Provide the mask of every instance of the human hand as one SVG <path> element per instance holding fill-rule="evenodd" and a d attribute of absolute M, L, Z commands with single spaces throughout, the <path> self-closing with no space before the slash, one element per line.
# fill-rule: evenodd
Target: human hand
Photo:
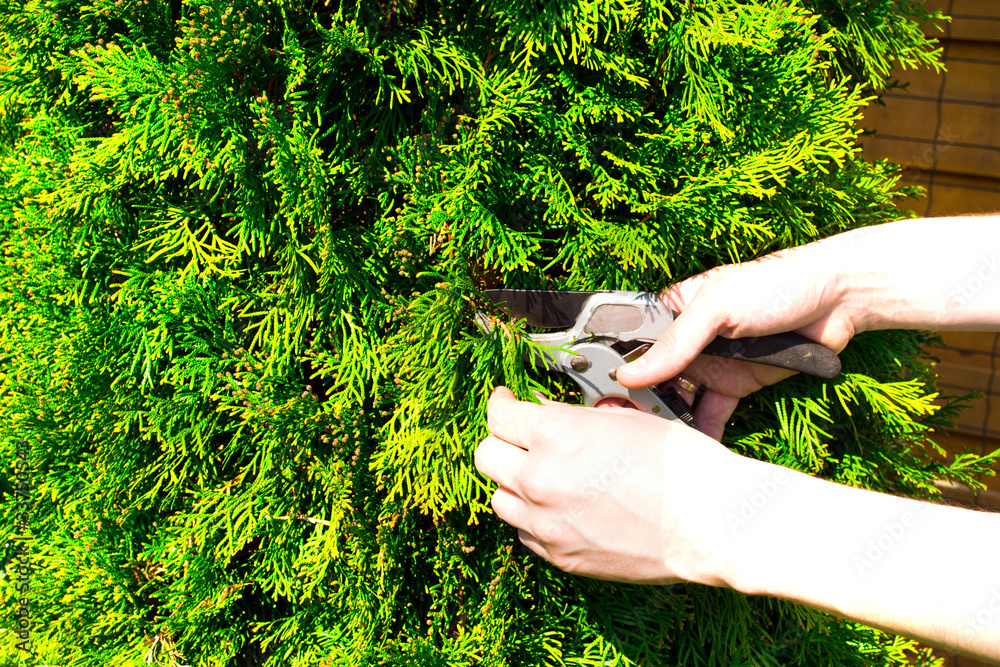
<path fill-rule="evenodd" d="M 694 410 L 695 425 L 705 434 L 719 440 L 740 398 L 792 375 L 793 371 L 700 354 L 704 347 L 717 336 L 744 338 L 794 331 L 839 353 L 857 330 L 859 320 L 853 299 L 846 293 L 837 255 L 839 249 L 834 243 L 818 242 L 742 264 L 719 267 L 672 286 L 661 295 L 665 305 L 679 314 L 670 328 L 640 359 L 617 370 L 617 378 L 626 387 L 651 386 L 680 376 L 707 389 Z M 694 395 L 681 383 L 676 387 L 690 402 Z"/>
<path fill-rule="evenodd" d="M 530 549 L 564 571 L 595 578 L 636 583 L 665 584 L 683 580 L 720 584 L 715 568 L 724 522 L 710 517 L 719 491 L 744 475 L 736 470 L 753 463 L 683 424 L 622 407 L 581 407 L 546 401 L 541 405 L 517 400 L 507 387 L 498 387 L 487 405 L 490 434 L 475 451 L 476 468 L 499 485 L 491 501 L 497 517 L 518 528 L 520 540 Z"/>

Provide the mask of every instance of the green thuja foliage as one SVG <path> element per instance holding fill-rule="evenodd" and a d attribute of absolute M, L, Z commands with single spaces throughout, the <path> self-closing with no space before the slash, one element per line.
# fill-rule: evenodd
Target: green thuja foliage
<path fill-rule="evenodd" d="M 937 53 L 920 28 L 936 18 L 914 0 L 525 1 L 151 0 L 4 0 L 0 13 L 0 440 L 3 481 L 0 661 L 6 664 L 111 665 L 470 665 L 905 665 L 914 644 L 789 603 L 698 586 L 644 587 L 597 582 L 561 573 L 528 552 L 488 508 L 492 486 L 475 471 L 471 454 L 485 433 L 485 402 L 495 383 L 573 401 L 572 387 L 529 366 L 519 324 L 502 322 L 487 334 L 473 322 L 487 287 L 657 289 L 711 267 L 897 217 L 897 168 L 861 158 L 855 144 L 861 112 L 896 64 L 937 67 Z M 941 476 L 972 483 L 988 460 L 930 458 L 926 445 L 954 408 L 937 409 L 920 333 L 885 332 L 858 337 L 843 354 L 845 373 L 830 383 L 801 376 L 755 394 L 736 413 L 725 442 L 741 452 L 852 485 L 927 498 Z M 19 586 L 30 558 L 30 655 L 18 648 Z M 13 473 L 23 458 L 32 469 L 27 527 L 20 530 Z"/>

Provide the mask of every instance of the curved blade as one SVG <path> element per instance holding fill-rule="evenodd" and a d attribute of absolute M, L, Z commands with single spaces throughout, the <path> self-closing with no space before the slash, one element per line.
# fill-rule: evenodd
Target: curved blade
<path fill-rule="evenodd" d="M 486 296 L 502 309 L 514 320 L 525 319 L 530 326 L 554 329 L 572 327 L 576 322 L 586 303 L 595 292 L 589 291 L 559 291 L 498 289 L 485 291 Z"/>

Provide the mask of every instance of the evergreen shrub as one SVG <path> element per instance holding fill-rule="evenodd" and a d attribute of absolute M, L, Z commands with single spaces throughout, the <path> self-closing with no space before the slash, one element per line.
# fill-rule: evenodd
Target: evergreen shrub
<path fill-rule="evenodd" d="M 0 404 L 3 475 L 0 663 L 42 665 L 835 665 L 904 664 L 912 643 L 787 602 L 697 586 L 639 587 L 566 576 L 530 554 L 488 508 L 491 486 L 472 466 L 472 452 L 485 433 L 485 401 L 496 383 L 572 401 L 572 385 L 526 366 L 521 324 L 508 322 L 485 334 L 472 321 L 488 287 L 656 290 L 700 271 L 853 228 L 898 218 L 898 168 L 858 155 L 859 117 L 897 65 L 938 67 L 938 52 L 920 29 L 941 17 L 914 0 L 560 0 L 534 1 L 334 0 L 5 0 L 0 13 Z M 987 462 L 972 456 L 943 461 L 926 454 L 932 431 L 949 421 L 955 403 L 938 410 L 921 333 L 883 332 L 858 337 L 843 354 L 844 374 L 830 382 L 797 376 L 743 401 L 725 443 L 745 454 L 849 484 L 908 496 L 931 497 L 940 476 L 970 483 Z M 26 610 L 32 654 L 19 649 L 18 610 Z M 30 466 L 30 487 L 16 483 L 23 462 Z M 29 606 L 18 605 L 27 576 Z M 27 487 L 30 507 L 15 502 Z"/>

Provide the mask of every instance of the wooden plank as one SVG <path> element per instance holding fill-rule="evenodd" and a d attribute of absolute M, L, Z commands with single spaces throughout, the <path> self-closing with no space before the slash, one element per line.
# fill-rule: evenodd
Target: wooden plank
<path fill-rule="evenodd" d="M 997 34 L 1000 30 L 1000 17 L 995 17 L 953 12 L 950 24 L 938 22 L 924 26 L 922 30 L 924 35 L 930 38 L 942 41 L 946 38 L 971 41 L 992 42 L 998 41 Z"/>
<path fill-rule="evenodd" d="M 938 361 L 937 370 L 941 373 L 941 367 L 977 367 L 987 373 L 990 373 L 990 361 L 992 354 L 991 346 L 994 333 L 987 333 L 983 336 L 988 336 L 990 339 L 984 349 L 974 350 L 967 348 L 932 346 L 928 349 L 932 357 Z M 1000 391 L 1000 379 L 996 382 L 995 390 Z M 997 369 L 1000 369 L 1000 364 L 997 364 Z"/>
<path fill-rule="evenodd" d="M 903 185 L 918 185 L 924 188 L 930 188 L 925 197 L 904 199 L 897 202 L 898 207 L 915 211 L 919 215 L 926 217 L 938 217 L 955 215 L 1000 212 L 1000 179 L 987 178 L 944 172 L 935 172 L 932 186 L 929 171 L 925 169 L 911 168 L 906 171 L 900 182 Z M 866 153 L 869 158 L 882 157 L 871 153 Z"/>
<path fill-rule="evenodd" d="M 987 438 L 966 434 L 956 434 L 952 436 L 947 436 L 941 432 L 932 439 L 944 449 L 954 454 L 960 454 L 966 452 L 978 453 L 982 455 L 990 453 L 1000 448 L 1000 439 Z"/>
<path fill-rule="evenodd" d="M 940 9 L 946 14 L 950 12 L 952 16 L 967 16 L 1000 18 L 1000 5 L 994 0 L 925 0 L 925 4 L 930 10 Z"/>
<path fill-rule="evenodd" d="M 935 100 L 940 96 L 946 101 L 979 103 L 993 105 L 1000 103 L 1000 64 L 989 62 L 948 61 L 948 70 L 945 75 L 924 69 L 899 72 L 895 75 L 901 83 L 906 84 L 906 89 L 912 96 Z"/>
<path fill-rule="evenodd" d="M 977 437 L 985 437 L 989 439 L 1000 439 L 1000 402 L 994 398 L 987 407 L 986 400 L 977 401 L 961 414 L 957 421 L 954 431 Z M 952 393 L 958 393 L 943 384 L 938 389 Z"/>
<path fill-rule="evenodd" d="M 960 15 L 964 14 L 969 15 L 988 16 L 1000 19 L 1000 7 L 995 0 L 954 0 L 951 10 L 953 14 Z M 943 4 L 946 0 L 936 0 Z M 946 9 L 948 5 L 943 5 Z M 933 3 L 928 2 L 929 6 Z"/>
<path fill-rule="evenodd" d="M 991 453 L 1000 447 L 1000 439 L 972 435 L 967 433 L 941 432 L 933 435 L 932 440 L 952 455 L 957 455 L 968 452 L 983 455 Z M 1000 491 L 1000 477 L 996 474 L 993 475 L 984 475 L 979 479 L 990 489 Z M 991 468 L 993 469 L 1000 473 L 1000 468 Z M 935 452 L 934 458 L 941 458 Z"/>
<path fill-rule="evenodd" d="M 935 24 L 924 26 L 923 31 L 926 36 L 942 40 L 946 34 L 952 39 L 991 42 L 1000 42 L 1000 4 L 993 0 L 956 0 L 952 3 L 948 0 L 929 0 L 926 4 L 930 9 L 940 9 L 947 15 L 951 15 L 951 21 L 947 23 L 936 22 Z"/>
<path fill-rule="evenodd" d="M 977 367 L 988 373 L 990 369 L 990 360 L 992 352 L 993 333 L 984 333 L 982 337 L 989 337 L 983 348 L 975 349 L 935 345 L 929 348 L 932 357 L 938 361 L 938 366 L 959 367 Z M 996 389 L 1000 392 L 1000 381 L 998 381 Z"/>
<path fill-rule="evenodd" d="M 950 460 L 963 453 L 970 453 L 982 455 L 988 454 L 1000 448 L 1000 438 L 986 437 L 977 432 L 948 431 L 932 433 L 931 439 L 949 454 L 944 457 L 928 447 L 927 454 L 937 460 Z M 1000 508 L 1000 465 L 991 468 L 995 473 L 979 475 L 976 480 L 986 487 L 986 491 L 974 490 L 964 486 L 956 486 L 943 480 L 936 485 L 942 492 L 943 498 L 960 502 L 973 506 Z"/>
<path fill-rule="evenodd" d="M 950 393 L 965 394 L 973 392 L 978 392 L 992 396 L 994 401 L 1000 407 L 1000 378 L 996 378 L 996 372 L 990 370 L 989 360 L 982 366 L 970 366 L 943 361 L 934 367 L 940 379 L 938 385 L 940 389 L 947 387 Z"/>
<path fill-rule="evenodd" d="M 926 201 L 929 205 L 925 214 L 929 217 L 940 217 L 970 213 L 983 213 L 1000 212 L 1000 194 L 971 190 L 945 183 L 935 183 Z"/>
<path fill-rule="evenodd" d="M 997 33 L 1000 29 L 1000 19 L 960 16 L 955 16 L 949 29 L 951 39 L 988 42 L 997 41 Z M 924 33 L 929 37 L 941 40 L 944 33 L 932 27 L 925 26 Z"/>
<path fill-rule="evenodd" d="M 1000 441 L 1000 400 L 995 396 L 990 396 L 989 401 L 984 397 L 973 400 L 966 403 L 968 407 L 961 412 L 957 419 L 953 430 L 976 437 L 983 437 Z M 937 390 L 943 395 L 952 397 L 969 395 L 969 392 L 950 385 L 942 380 L 936 383 Z"/>
<path fill-rule="evenodd" d="M 939 142 L 935 145 L 933 141 L 890 137 L 877 135 L 860 137 L 859 143 L 863 148 L 865 155 L 870 158 L 883 157 L 908 168 L 923 171 L 934 170 L 963 174 L 970 174 L 1000 179 L 1000 147 L 969 145 L 954 143 Z"/>
<path fill-rule="evenodd" d="M 948 46 L 946 57 L 948 60 L 955 59 L 959 61 L 972 60 L 982 60 L 996 62 L 1000 57 L 1000 37 L 989 43 L 972 42 L 961 40 L 950 40 Z"/>
<path fill-rule="evenodd" d="M 993 357 L 998 335 L 994 332 L 947 332 L 942 335 L 943 345 L 934 345 L 929 350 L 930 354 L 940 361 L 934 366 L 938 377 L 937 388 L 944 393 L 961 395 L 979 391 L 983 395 L 972 403 L 972 407 L 959 417 L 957 427 L 958 431 L 982 435 L 983 427 L 991 437 L 1000 438 L 1000 360 Z"/>
<path fill-rule="evenodd" d="M 1000 43 L 981 43 L 957 41 L 949 44 L 947 61 L 948 71 L 943 75 L 925 69 L 898 73 L 900 80 L 909 82 L 907 92 L 891 89 L 884 98 L 885 107 L 869 106 L 860 125 L 875 130 L 875 136 L 863 136 L 860 142 L 869 157 L 886 157 L 912 170 L 931 170 L 1000 178 L 1000 47 Z M 989 203 L 980 206 L 978 210 L 991 210 L 994 201 L 988 197 Z M 965 211 L 953 211 L 950 204 L 947 213 Z M 942 214 L 938 208 L 932 214 Z"/>
<path fill-rule="evenodd" d="M 989 488 L 990 480 L 996 479 L 996 472 L 992 475 L 980 475 L 977 481 L 988 486 L 985 490 L 973 489 L 967 485 L 949 480 L 936 480 L 934 485 L 940 492 L 939 502 L 954 506 L 966 507 L 970 509 L 991 509 L 1000 508 L 1000 491 Z M 954 662 L 946 661 L 942 667 L 991 667 L 983 663 L 974 661 L 966 662 Z"/>
<path fill-rule="evenodd" d="M 992 354 L 996 333 L 992 332 L 969 332 L 949 331 L 939 334 L 942 340 L 941 345 L 935 345 L 930 349 L 935 350 L 943 348 L 966 352 L 968 358 L 973 358 L 977 354 Z"/>
<path fill-rule="evenodd" d="M 936 100 L 910 97 L 904 94 L 887 94 L 883 99 L 885 106 L 869 105 L 859 126 L 875 130 L 876 134 L 933 141 L 936 130 L 940 145 L 969 144 L 1000 148 L 1000 104 L 994 106 L 949 102 L 938 103 Z M 936 120 L 940 110 L 940 123 Z"/>
<path fill-rule="evenodd" d="M 944 75 L 925 68 L 910 70 L 897 70 L 893 76 L 902 83 L 906 83 L 908 92 L 915 97 L 936 100 L 943 89 L 942 98 L 947 101 L 1000 105 L 1000 43 L 953 41 L 949 44 L 946 62 L 947 71 Z"/>

